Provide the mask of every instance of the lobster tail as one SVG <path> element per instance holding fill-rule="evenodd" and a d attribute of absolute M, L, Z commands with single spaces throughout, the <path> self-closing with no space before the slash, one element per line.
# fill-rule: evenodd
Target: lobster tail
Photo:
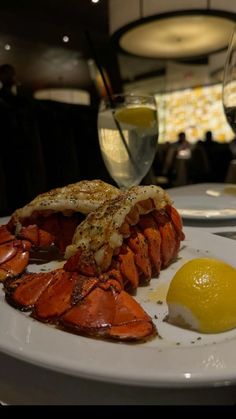
<path fill-rule="evenodd" d="M 134 292 L 140 284 L 148 283 L 154 275 L 159 275 L 161 269 L 166 268 L 177 256 L 181 242 L 184 238 L 181 219 L 177 211 L 173 208 L 169 197 L 161 188 L 154 186 L 135 187 L 102 204 L 97 210 L 90 214 L 76 229 L 72 243 L 66 248 L 66 255 L 68 259 L 63 268 L 45 273 L 24 275 L 18 279 L 6 282 L 6 298 L 9 303 L 23 310 L 30 310 L 33 317 L 41 321 L 51 323 L 61 328 L 78 334 L 122 341 L 141 341 L 154 336 L 157 332 L 151 318 L 128 292 Z M 0 256 L 6 264 L 16 252 L 14 237 L 3 228 L 2 235 L 7 240 L 4 244 L 9 256 Z M 27 240 L 22 239 L 21 243 L 35 243 L 39 236 L 47 242 L 47 235 L 39 233 L 32 227 L 20 232 Z"/>

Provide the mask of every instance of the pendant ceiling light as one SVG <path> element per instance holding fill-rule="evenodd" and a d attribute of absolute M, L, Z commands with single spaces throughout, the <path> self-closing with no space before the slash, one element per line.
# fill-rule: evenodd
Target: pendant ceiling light
<path fill-rule="evenodd" d="M 125 7 L 121 7 L 121 0 L 110 0 L 109 4 L 110 32 L 120 49 L 128 53 L 138 56 L 163 59 L 182 59 L 200 57 L 208 55 L 214 52 L 223 50 L 227 47 L 231 33 L 236 23 L 236 1 L 228 0 L 177 0 L 128 0 Z"/>
<path fill-rule="evenodd" d="M 80 105 L 90 105 L 90 93 L 85 90 L 69 88 L 44 88 L 46 89 L 41 89 L 34 92 L 34 97 L 35 99 L 44 100 L 50 100 L 64 103 Z"/>

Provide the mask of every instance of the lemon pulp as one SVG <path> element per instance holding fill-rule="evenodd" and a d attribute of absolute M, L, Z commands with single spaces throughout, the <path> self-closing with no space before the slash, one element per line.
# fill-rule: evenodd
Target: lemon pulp
<path fill-rule="evenodd" d="M 143 107 L 126 108 L 122 108 L 116 111 L 115 114 L 116 119 L 120 122 L 138 127 L 146 128 L 150 128 L 151 127 L 155 124 L 156 118 L 155 110 L 143 106 Z"/>
<path fill-rule="evenodd" d="M 208 258 L 198 258 L 190 261 L 183 265 L 175 274 L 170 284 L 167 295 L 168 312 L 168 322 L 178 326 L 196 330 L 203 333 L 216 333 L 225 331 L 236 327 L 236 269 L 230 265 L 220 260 Z"/>

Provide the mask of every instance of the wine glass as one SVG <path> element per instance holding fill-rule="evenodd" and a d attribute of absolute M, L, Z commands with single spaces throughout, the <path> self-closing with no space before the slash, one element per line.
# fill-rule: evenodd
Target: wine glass
<path fill-rule="evenodd" d="M 225 65 L 224 69 L 223 84 L 223 105 L 225 114 L 228 122 L 236 135 L 236 26 L 233 32 L 231 38 L 228 48 Z"/>
<path fill-rule="evenodd" d="M 157 108 L 154 96 L 149 96 L 130 94 L 119 94 L 101 100 L 98 116 L 98 133 L 101 152 L 105 165 L 113 179 L 121 189 L 130 187 L 139 184 L 150 168 L 154 159 L 157 147 L 158 131 Z"/>

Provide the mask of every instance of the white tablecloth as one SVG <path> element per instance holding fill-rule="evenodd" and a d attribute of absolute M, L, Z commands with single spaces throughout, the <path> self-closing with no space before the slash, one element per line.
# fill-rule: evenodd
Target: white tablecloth
<path fill-rule="evenodd" d="M 162 405 L 195 404 L 236 404 L 236 386 L 220 387 L 174 389 L 170 388 L 147 388 L 106 383 L 83 379 L 45 369 L 10 357 L 6 354 L 0 353 L 0 400 L 8 404 L 16 405 L 25 404 L 37 404 L 100 405 L 126 405 L 130 404 L 141 405 L 162 404 Z M 212 185 L 202 184 L 175 188 L 168 191 L 173 199 L 178 195 L 195 193 L 199 194 Z M 220 226 L 211 222 L 202 224 L 196 223 L 195 228 L 211 232 L 231 230 L 236 231 L 236 219 L 227 223 L 227 226 Z M 114 362 L 119 362 L 119 360 L 114 360 Z"/>

